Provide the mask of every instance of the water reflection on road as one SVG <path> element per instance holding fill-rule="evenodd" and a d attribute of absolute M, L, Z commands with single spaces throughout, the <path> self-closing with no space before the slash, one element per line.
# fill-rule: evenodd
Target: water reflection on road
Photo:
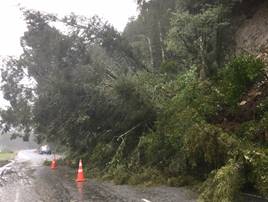
<path fill-rule="evenodd" d="M 84 186 L 84 182 L 76 182 L 77 189 L 79 194 L 79 198 L 81 202 L 82 201 L 84 200 L 84 189 L 83 191 Z"/>
<path fill-rule="evenodd" d="M 196 195 L 182 188 L 159 187 L 153 188 L 148 188 L 132 187 L 124 185 L 122 186 L 118 186 L 111 183 L 107 183 L 99 182 L 93 179 L 89 179 L 85 182 L 75 182 L 75 171 L 66 167 L 59 167 L 55 170 L 51 170 L 48 166 L 43 166 L 43 161 L 47 159 L 51 161 L 52 156 L 48 155 L 41 155 L 35 150 L 25 150 L 18 153 L 14 163 L 6 170 L 3 176 L 0 176 L 0 202 L 56 202 L 60 201 L 65 202 L 80 202 L 84 201 L 91 202 L 121 202 L 135 201 L 139 202 L 145 200 L 149 201 L 182 202 L 195 201 Z"/>

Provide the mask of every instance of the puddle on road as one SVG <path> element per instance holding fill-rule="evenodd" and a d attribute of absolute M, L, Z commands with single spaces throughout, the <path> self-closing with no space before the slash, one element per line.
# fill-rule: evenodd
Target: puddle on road
<path fill-rule="evenodd" d="M 84 182 L 76 182 L 75 179 L 76 175 L 76 171 L 72 170 L 67 167 L 59 167 L 55 170 L 51 170 L 49 167 L 43 166 L 33 167 L 31 163 L 27 162 L 18 163 L 14 165 L 15 172 L 11 175 L 8 176 L 8 181 L 4 187 L 0 187 L 0 202 L 18 201 L 21 202 L 35 201 L 54 202 L 64 201 L 83 202 L 94 202 L 117 201 L 123 201 L 116 196 L 104 187 L 97 183 L 89 179 Z"/>

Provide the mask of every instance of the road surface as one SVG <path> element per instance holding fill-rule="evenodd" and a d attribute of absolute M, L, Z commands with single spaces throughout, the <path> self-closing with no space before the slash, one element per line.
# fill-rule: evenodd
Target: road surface
<path fill-rule="evenodd" d="M 82 201 L 87 202 L 155 202 L 194 202 L 196 195 L 183 188 L 160 187 L 146 188 L 123 185 L 116 185 L 106 182 L 99 182 L 93 179 L 87 179 L 87 181 L 82 183 L 76 183 L 74 180 L 74 172 L 66 167 L 60 167 L 56 170 L 52 170 L 48 167 L 42 165 L 45 159 L 51 159 L 51 156 L 45 155 L 40 155 L 34 150 L 24 150 L 19 152 L 15 160 L 5 167 L 0 168 L 0 202 L 78 202 Z"/>

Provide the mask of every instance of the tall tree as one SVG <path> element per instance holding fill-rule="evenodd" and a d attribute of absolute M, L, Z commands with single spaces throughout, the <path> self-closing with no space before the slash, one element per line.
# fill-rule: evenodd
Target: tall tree
<path fill-rule="evenodd" d="M 143 102 L 140 96 L 136 98 L 133 86 L 130 81 L 129 87 L 125 87 L 128 83 L 122 83 L 123 87 L 129 96 L 133 93 L 131 103 L 123 99 L 125 91 L 118 90 L 116 83 L 129 75 L 133 75 L 143 67 L 135 57 L 128 43 L 113 27 L 96 17 L 89 19 L 73 15 L 60 19 L 52 15 L 46 15 L 39 12 L 25 10 L 24 14 L 28 30 L 21 39 L 23 53 L 20 58 L 7 60 L 5 69 L 2 73 L 3 81 L 2 89 L 6 99 L 12 103 L 9 109 L 1 111 L 3 128 L 7 131 L 15 127 L 19 127 L 37 133 L 40 141 L 45 140 L 56 142 L 66 145 L 76 151 L 93 149 L 97 139 L 106 135 L 108 140 L 142 122 L 140 125 L 146 125 L 148 117 L 155 113 L 146 114 L 150 108 Z M 35 84 L 29 88 L 23 83 L 26 74 Z M 67 33 L 63 33 L 52 24 L 61 23 L 66 26 Z"/>
<path fill-rule="evenodd" d="M 127 26 L 124 32 L 124 36 L 129 39 L 133 46 L 143 53 L 140 55 L 144 55 L 147 60 L 145 64 L 154 69 L 159 69 L 161 63 L 167 59 L 166 49 L 165 45 L 165 41 L 167 33 L 170 27 L 170 18 L 175 8 L 176 1 L 174 0 L 162 1 L 164 0 L 153 0 L 149 1 L 139 1 L 140 14 L 136 20 L 132 20 Z M 133 37 L 134 34 L 137 37 Z"/>
<path fill-rule="evenodd" d="M 227 5 L 220 3 L 214 4 L 207 4 L 203 5 L 199 3 L 189 4 L 190 0 L 180 4 L 181 8 L 174 15 L 172 19 L 172 27 L 169 32 L 168 43 L 168 48 L 173 51 L 176 52 L 183 66 L 197 65 L 200 79 L 204 79 L 216 72 L 218 68 L 222 66 L 226 56 L 227 45 L 231 38 L 231 36 L 228 37 L 228 32 L 230 29 L 230 8 L 228 4 Z"/>

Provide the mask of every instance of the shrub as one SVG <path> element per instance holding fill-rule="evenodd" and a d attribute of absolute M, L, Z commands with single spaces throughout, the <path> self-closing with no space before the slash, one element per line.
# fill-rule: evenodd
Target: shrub
<path fill-rule="evenodd" d="M 158 185 L 159 184 L 164 184 L 166 183 L 166 179 L 159 170 L 152 168 L 143 168 L 138 171 L 139 172 L 132 173 L 131 177 L 129 179 L 129 184 L 134 185 L 142 184 L 146 186 Z"/>
<path fill-rule="evenodd" d="M 163 167 L 167 165 L 169 160 L 172 156 L 174 152 L 173 148 L 169 145 L 168 139 L 163 135 L 156 133 L 152 131 L 152 132 L 148 133 L 140 138 L 139 145 L 138 143 L 137 149 L 139 153 L 140 157 L 140 162 L 144 165 L 152 166 Z"/>
<path fill-rule="evenodd" d="M 168 61 L 163 62 L 160 67 L 160 69 L 161 73 L 165 73 L 173 77 L 177 75 L 179 73 L 177 72 L 181 72 L 184 70 L 180 68 L 179 67 L 179 66 L 176 61 L 172 60 L 168 60 Z"/>
<path fill-rule="evenodd" d="M 102 169 L 105 168 L 106 164 L 111 160 L 112 156 L 113 152 L 114 154 L 114 149 L 112 145 L 110 144 L 101 143 L 97 144 L 93 151 L 91 156 L 90 158 L 93 165 L 95 168 L 95 166 Z"/>
<path fill-rule="evenodd" d="M 244 156 L 247 161 L 247 165 L 249 172 L 250 173 L 247 173 L 249 183 L 251 183 L 258 192 L 264 196 L 268 197 L 268 150 L 262 149 L 254 149 L 256 150 L 252 150 L 245 152 Z"/>
<path fill-rule="evenodd" d="M 230 157 L 229 152 L 233 151 L 234 148 L 236 148 L 237 144 L 236 140 L 229 135 L 225 133 L 220 129 L 214 126 L 207 124 L 204 123 L 200 124 L 196 124 L 187 130 L 186 134 L 184 137 L 183 150 L 185 155 L 188 160 L 189 167 L 193 170 L 193 172 L 201 177 L 200 174 L 206 175 L 208 173 L 212 170 L 221 167 L 228 159 Z"/>
<path fill-rule="evenodd" d="M 118 185 L 123 184 L 127 184 L 129 177 L 130 176 L 127 168 L 123 165 L 116 165 L 118 166 L 114 169 L 113 170 L 112 175 L 114 183 Z"/>
<path fill-rule="evenodd" d="M 258 130 L 258 123 L 256 121 L 252 120 L 247 122 L 242 123 L 236 133 L 239 137 L 247 140 L 251 140 L 251 141 L 255 139 L 256 134 Z"/>
<path fill-rule="evenodd" d="M 266 112 L 260 121 L 259 126 L 262 134 L 261 141 L 262 139 L 262 143 L 266 144 L 267 147 L 268 141 L 268 112 Z"/>
<path fill-rule="evenodd" d="M 257 59 L 253 56 L 242 55 L 233 59 L 230 63 L 226 65 L 219 75 L 220 79 L 219 85 L 221 86 L 221 91 L 224 95 L 223 98 L 225 98 L 226 103 L 231 106 L 235 106 L 244 92 L 255 83 L 261 80 L 265 77 L 265 70 L 264 72 L 265 67 L 264 63 L 259 59 Z"/>
<path fill-rule="evenodd" d="M 257 118 L 261 118 L 264 114 L 264 113 L 268 111 L 268 96 L 266 97 L 262 100 L 260 101 L 256 107 L 256 116 Z"/>
<path fill-rule="evenodd" d="M 176 156 L 174 156 L 171 160 L 170 164 L 169 165 L 166 169 L 165 171 L 168 175 L 173 176 L 183 176 L 187 175 L 187 170 L 188 172 L 186 161 L 185 154 L 184 156 L 183 152 L 177 152 Z"/>
<path fill-rule="evenodd" d="M 205 181 L 201 189 L 201 193 L 198 200 L 200 202 L 233 202 L 235 201 L 240 190 L 240 188 L 243 182 L 241 177 L 240 170 L 240 165 L 234 162 L 235 161 L 230 161 L 229 163 L 218 170 L 212 172 L 208 179 Z"/>
<path fill-rule="evenodd" d="M 261 145 L 267 145 L 268 141 L 268 135 L 267 137 L 268 129 L 268 113 L 266 112 L 260 120 L 253 120 L 246 122 L 242 123 L 238 130 L 236 131 L 237 135 L 245 140 L 248 140 L 253 142 L 258 143 Z"/>
<path fill-rule="evenodd" d="M 176 187 L 184 186 L 193 185 L 197 183 L 195 178 L 191 176 L 187 175 L 185 176 L 172 177 L 168 178 L 167 183 L 169 186 Z"/>

